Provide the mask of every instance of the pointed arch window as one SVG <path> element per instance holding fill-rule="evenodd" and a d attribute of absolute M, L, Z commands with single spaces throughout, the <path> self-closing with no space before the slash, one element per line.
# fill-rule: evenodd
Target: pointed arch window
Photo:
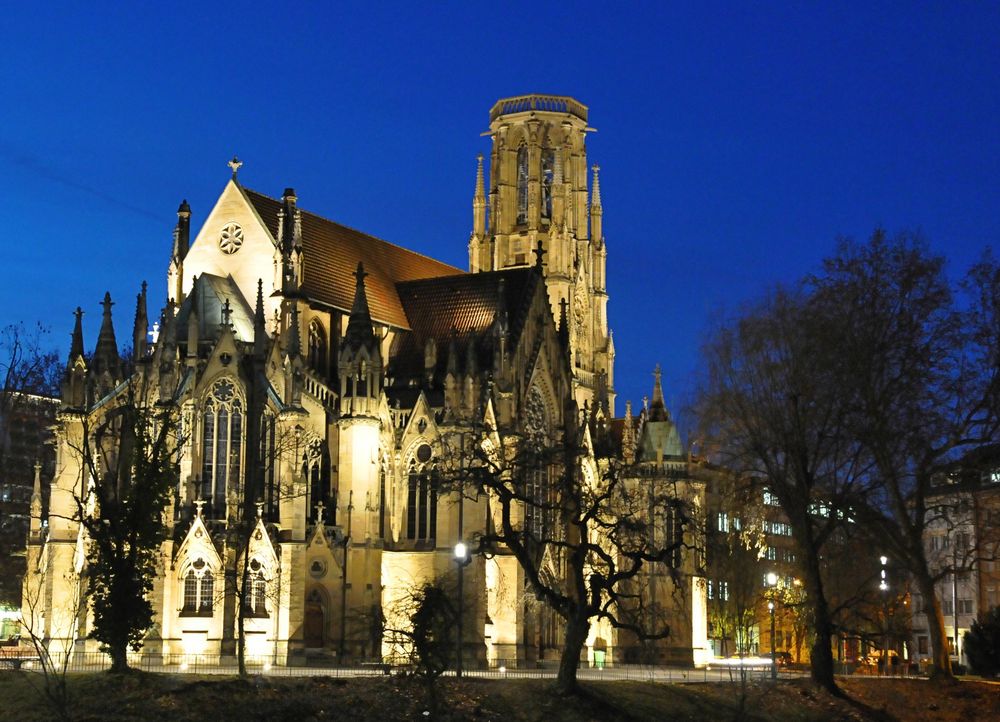
<path fill-rule="evenodd" d="M 323 515 L 324 523 L 328 525 L 336 525 L 336 505 L 330 503 L 330 464 L 328 454 L 322 442 L 318 440 L 312 442 L 303 458 L 302 473 L 306 483 L 307 494 L 306 498 L 307 510 L 307 517 L 310 523 L 316 523 L 319 518 L 319 504 L 323 504 Z"/>
<path fill-rule="evenodd" d="M 268 614 L 266 607 L 267 585 L 263 567 L 258 559 L 252 559 L 249 564 L 248 575 L 244 592 L 244 617 L 267 618 Z"/>
<path fill-rule="evenodd" d="M 327 378 L 327 337 L 323 326 L 318 319 L 312 319 L 309 324 L 308 339 L 308 349 L 307 360 L 309 368 L 316 372 L 321 378 Z"/>
<path fill-rule="evenodd" d="M 517 168 L 516 166 L 517 178 L 516 188 L 517 194 L 517 217 L 516 224 L 522 225 L 527 223 L 528 209 L 528 151 L 526 145 L 522 144 L 517 151 Z"/>
<path fill-rule="evenodd" d="M 279 487 L 277 476 L 276 425 L 275 416 L 266 410 L 261 418 L 260 455 L 263 465 L 263 497 L 265 518 L 269 521 L 276 522 L 280 521 L 280 508 Z"/>
<path fill-rule="evenodd" d="M 428 463 L 431 455 L 429 446 L 423 445 L 418 450 L 418 458 L 410 461 L 407 483 L 407 517 L 406 538 L 415 541 L 433 541 L 436 537 L 437 505 L 437 478 L 435 469 Z"/>
<path fill-rule="evenodd" d="M 208 514 L 211 518 L 220 519 L 225 517 L 227 489 L 236 487 L 240 481 L 243 435 L 243 403 L 237 394 L 233 381 L 221 380 L 214 385 L 205 402 L 202 433 L 202 484 L 201 497 L 208 501 Z"/>
<path fill-rule="evenodd" d="M 181 616 L 212 616 L 213 612 L 214 584 L 214 577 L 211 569 L 203 559 L 199 558 L 192 564 L 183 580 L 184 588 Z"/>
<path fill-rule="evenodd" d="M 537 387 L 532 386 L 526 398 L 524 412 L 524 423 L 525 439 L 529 452 L 538 455 L 537 462 L 526 470 L 524 494 L 524 530 L 538 541 L 544 540 L 549 531 L 551 482 L 550 477 L 552 472 L 546 450 L 549 444 L 549 416 L 544 398 Z"/>
<path fill-rule="evenodd" d="M 555 152 L 551 149 L 546 148 L 542 150 L 541 163 L 541 193 L 542 197 L 541 208 L 541 215 L 543 219 L 547 220 L 551 219 L 552 213 L 552 194 L 555 160 Z"/>

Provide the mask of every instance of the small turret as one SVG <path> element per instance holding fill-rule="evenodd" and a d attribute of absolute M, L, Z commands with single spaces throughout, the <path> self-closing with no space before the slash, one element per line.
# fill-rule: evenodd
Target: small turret
<path fill-rule="evenodd" d="M 473 228 L 469 243 L 469 263 L 471 272 L 483 271 L 492 269 L 492 260 L 489 243 L 486 239 L 487 223 L 487 201 L 484 186 L 483 157 L 481 153 L 477 157 L 477 168 L 473 201 Z"/>
<path fill-rule="evenodd" d="M 559 303 L 560 308 L 558 332 L 559 339 L 568 358 L 569 358 L 570 340 L 570 333 L 567 308 L 568 308 L 568 303 L 566 299 L 562 298 Z"/>
<path fill-rule="evenodd" d="M 99 397 L 102 397 L 112 390 L 122 378 L 121 360 L 116 340 L 112 317 L 111 307 L 114 305 L 109 292 L 106 293 L 102 302 L 103 310 L 102 323 L 93 357 L 93 377 Z"/>
<path fill-rule="evenodd" d="M 69 409 L 83 409 L 87 404 L 87 375 L 88 369 L 84 354 L 84 345 L 82 329 L 82 309 L 78 306 L 74 313 L 75 317 L 75 323 L 71 339 L 71 347 L 61 386 L 63 404 Z"/>
<path fill-rule="evenodd" d="M 190 246 L 190 224 L 191 210 L 185 198 L 180 205 L 177 212 L 178 219 L 173 234 L 173 247 L 168 272 L 168 297 L 173 298 L 179 303 L 183 301 L 183 264 Z"/>
<path fill-rule="evenodd" d="M 147 355 L 147 342 L 148 328 L 147 305 L 147 283 L 143 281 L 141 287 L 141 291 L 137 296 L 137 300 L 133 332 L 133 361 L 138 362 L 144 360 Z"/>
<path fill-rule="evenodd" d="M 595 242 L 599 242 L 603 241 L 603 234 L 602 221 L 603 211 L 600 192 L 599 173 L 600 167 L 596 164 L 592 167 L 593 173 L 593 183 L 592 198 L 590 206 L 591 232 L 591 240 Z"/>
<path fill-rule="evenodd" d="M 653 397 L 649 409 L 649 421 L 670 421 L 670 416 L 665 404 L 662 387 L 662 373 L 661 368 L 658 363 L 653 371 L 654 379 Z"/>
<path fill-rule="evenodd" d="M 42 466 L 41 462 L 36 460 L 34 467 L 34 475 L 33 490 L 30 502 L 30 517 L 28 543 L 37 543 L 41 540 L 42 520 L 42 501 L 41 472 Z"/>
<path fill-rule="evenodd" d="M 635 462 L 636 454 L 636 434 L 634 416 L 633 418 L 631 400 L 626 401 L 626 411 L 624 421 L 624 426 L 622 436 L 622 454 L 626 464 L 631 464 Z"/>
<path fill-rule="evenodd" d="M 177 382 L 177 346 L 176 307 L 173 299 L 168 299 L 166 304 L 161 314 L 160 329 L 154 354 L 157 364 L 158 382 L 160 399 L 164 400 L 172 398 Z"/>
<path fill-rule="evenodd" d="M 263 286 L 262 279 L 259 279 L 255 306 L 254 321 L 254 354 L 256 358 L 263 359 L 267 353 L 267 336 L 263 297 Z"/>
<path fill-rule="evenodd" d="M 369 308 L 364 280 L 368 274 L 364 270 L 363 264 L 359 262 L 355 274 L 356 282 L 355 293 L 351 312 L 341 346 L 338 364 L 341 392 L 341 414 L 345 416 L 363 415 L 374 416 L 381 389 L 383 367 L 379 342 L 375 334 Z"/>

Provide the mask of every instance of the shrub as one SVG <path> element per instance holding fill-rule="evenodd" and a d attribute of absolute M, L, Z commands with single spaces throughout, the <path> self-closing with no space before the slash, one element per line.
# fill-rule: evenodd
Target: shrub
<path fill-rule="evenodd" d="M 974 672 L 982 676 L 995 676 L 1000 670 L 1000 607 L 995 607 L 988 612 L 981 614 L 964 636 L 964 647 L 971 667 Z"/>

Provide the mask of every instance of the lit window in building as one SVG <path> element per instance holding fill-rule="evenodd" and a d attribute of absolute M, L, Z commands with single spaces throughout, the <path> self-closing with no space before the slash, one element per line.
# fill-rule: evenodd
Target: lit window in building
<path fill-rule="evenodd" d="M 213 612 L 214 578 L 211 570 L 203 559 L 198 558 L 192 565 L 184 577 L 183 606 L 181 612 L 182 616 L 211 616 Z"/>
<path fill-rule="evenodd" d="M 257 559 L 250 560 L 244 596 L 244 605 L 247 617 L 267 617 L 266 600 L 267 584 L 263 572 L 262 566 Z"/>
<path fill-rule="evenodd" d="M 430 460 L 431 452 L 429 445 L 422 445 L 417 452 L 417 459 L 410 463 L 407 488 L 407 529 L 406 538 L 410 540 L 423 541 L 436 539 L 437 503 L 437 487 L 435 471 L 426 463 Z"/>
<path fill-rule="evenodd" d="M 729 532 L 729 521 L 727 513 L 723 512 L 719 512 L 717 515 L 717 530 L 720 532 Z"/>
<path fill-rule="evenodd" d="M 227 379 L 215 383 L 205 403 L 202 433 L 202 498 L 208 501 L 209 515 L 213 518 L 225 518 L 227 485 L 239 483 L 242 451 L 243 415 L 242 401 L 236 394 L 234 384 Z"/>
<path fill-rule="evenodd" d="M 779 502 L 776 496 L 768 490 L 763 491 L 763 504 L 770 506 L 780 506 Z"/>

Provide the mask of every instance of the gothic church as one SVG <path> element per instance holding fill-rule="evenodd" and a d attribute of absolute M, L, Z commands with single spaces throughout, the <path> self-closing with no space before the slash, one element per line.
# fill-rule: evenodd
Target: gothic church
<path fill-rule="evenodd" d="M 94 353 L 86 357 L 81 312 L 77 313 L 58 422 L 57 466 L 46 515 L 38 488 L 32 510 L 25 595 L 38 601 L 23 611 L 53 649 L 95 649 L 85 608 L 68 603 L 83 596 L 84 542 L 74 496 L 86 475 L 75 452 L 87 419 L 96 425 L 125 385 L 127 373 L 145 373 L 160 397 L 179 407 L 183 444 L 180 483 L 167 514 L 162 568 L 153 592 L 157 620 L 143 647 L 143 654 L 223 659 L 234 652 L 237 605 L 224 588 L 244 552 L 254 579 L 245 596 L 253 613 L 245 622 L 248 654 L 282 664 L 302 664 L 310 657 L 362 661 L 396 653 L 381 630 L 400 624 L 393 611 L 420 582 L 455 577 L 454 545 L 492 524 L 490 501 L 437 492 L 435 476 L 442 463 L 459 457 L 466 430 L 485 425 L 519 431 L 551 431 L 562 426 L 566 398 L 609 422 L 614 414 L 614 346 L 607 320 L 606 257 L 598 167 L 587 168 L 588 108 L 572 98 L 534 95 L 499 100 L 490 111 L 488 185 L 482 156 L 477 159 L 468 273 L 305 211 L 291 187 L 276 199 L 242 186 L 234 158 L 232 177 L 193 238 L 189 204 L 180 204 L 167 277 L 167 303 L 149 332 L 145 283 L 136 303 L 131 359 L 121 360 L 108 296 Z M 474 558 L 463 574 L 466 659 L 530 661 L 558 655 L 560 624 L 525 592 L 525 577 L 513 557 L 499 553 L 489 559 Z M 699 639 L 697 568 L 686 560 L 684 588 L 661 592 L 677 604 L 673 658 L 690 663 Z M 252 539 L 244 551 L 227 542 L 226 528 L 246 510 L 240 491 L 251 479 L 258 490 Z M 666 455 L 681 455 L 673 426 L 649 441 L 628 412 L 623 433 L 638 453 L 661 437 L 671 442 Z M 595 625 L 587 648 L 614 654 L 616 632 Z M 642 458 L 663 462 L 663 444 Z"/>

